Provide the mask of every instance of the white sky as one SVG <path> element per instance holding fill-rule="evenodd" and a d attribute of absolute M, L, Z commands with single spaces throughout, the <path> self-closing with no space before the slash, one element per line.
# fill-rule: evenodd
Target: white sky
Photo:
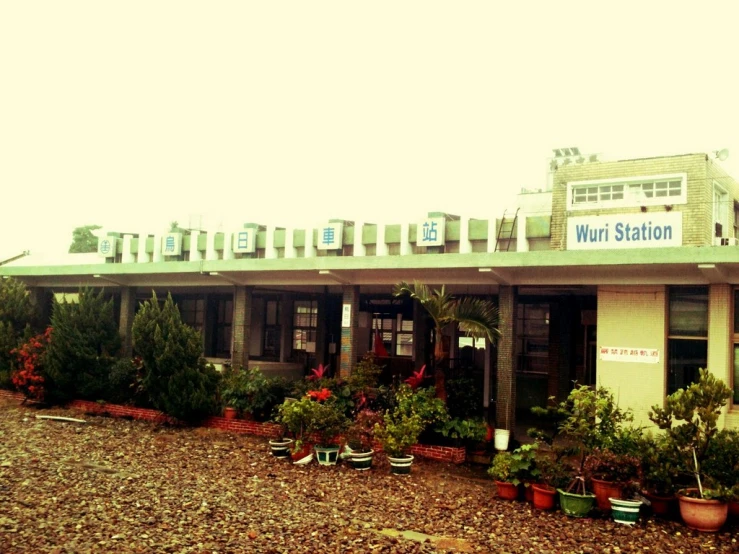
<path fill-rule="evenodd" d="M 127 232 L 164 230 L 173 219 L 187 226 L 189 214 L 204 214 L 207 221 L 246 222 L 304 227 L 334 218 L 392 223 L 420 220 L 431 210 L 482 218 L 501 214 L 522 187 L 544 187 L 552 148 L 571 146 L 612 159 L 730 149 L 724 168 L 739 178 L 739 3 L 731 1 L 651 2 L 353 1 L 86 1 L 0 2 L 0 260 L 19 251 L 67 251 L 73 227 L 92 223 Z"/>

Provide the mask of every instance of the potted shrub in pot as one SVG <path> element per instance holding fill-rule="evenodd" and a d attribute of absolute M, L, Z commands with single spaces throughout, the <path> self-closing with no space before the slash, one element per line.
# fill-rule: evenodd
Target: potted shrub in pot
<path fill-rule="evenodd" d="M 224 371 L 221 383 L 221 398 L 227 409 L 231 408 L 243 417 L 249 419 L 253 418 L 262 421 L 267 419 L 275 406 L 284 400 L 284 384 L 282 380 L 267 378 L 258 367 L 247 369 L 231 367 Z M 224 417 L 230 417 L 224 411 Z"/>
<path fill-rule="evenodd" d="M 638 487 L 641 475 L 641 461 L 636 455 L 628 453 L 622 453 L 609 449 L 595 448 L 586 458 L 583 467 L 585 474 L 590 480 L 592 490 L 596 497 L 597 507 L 604 512 L 609 512 L 611 508 L 610 498 L 622 499 L 627 488 L 633 489 Z"/>
<path fill-rule="evenodd" d="M 681 488 L 684 483 L 684 477 L 687 473 L 684 468 L 679 451 L 675 447 L 673 441 L 663 434 L 654 436 L 650 434 L 644 436 L 639 442 L 639 453 L 642 469 L 642 494 L 649 502 L 654 515 L 660 517 L 669 517 L 677 512 L 677 500 L 676 491 Z"/>
<path fill-rule="evenodd" d="M 488 470 L 488 474 L 494 479 L 498 497 L 505 500 L 514 500 L 518 498 L 518 485 L 512 482 L 513 476 L 513 460 L 512 453 L 506 451 L 502 451 L 497 453 L 493 459 L 491 467 Z"/>
<path fill-rule="evenodd" d="M 352 466 L 357 470 L 367 470 L 371 468 L 374 452 L 373 448 L 374 438 L 374 427 L 382 422 L 382 415 L 377 411 L 369 409 L 362 409 L 356 415 L 354 421 L 350 424 L 347 436 L 347 444 L 348 448 L 347 459 Z"/>
<path fill-rule="evenodd" d="M 344 412 L 343 408 L 329 389 L 325 388 L 318 391 L 309 391 L 307 396 L 313 404 L 310 418 L 307 425 L 307 433 L 316 439 L 315 452 L 320 465 L 336 465 L 340 449 L 339 438 L 347 429 L 349 421 Z"/>
<path fill-rule="evenodd" d="M 293 399 L 286 399 L 282 404 L 277 407 L 275 419 L 277 423 L 281 424 L 294 441 L 291 450 L 291 457 L 295 463 L 309 463 L 313 457 L 313 444 L 308 440 L 309 436 L 310 426 L 313 417 L 315 402 L 306 396 L 299 400 Z"/>
<path fill-rule="evenodd" d="M 733 393 L 728 386 L 705 369 L 700 369 L 699 380 L 667 397 L 664 408 L 653 406 L 648 416 L 660 429 L 664 430 L 680 453 L 687 467 L 691 467 L 696 486 L 678 491 L 680 513 L 684 523 L 690 528 L 701 531 L 714 532 L 718 531 L 726 521 L 728 514 L 728 499 L 731 493 L 721 482 L 705 472 L 707 456 L 718 433 L 717 421 L 722 409 Z"/>
<path fill-rule="evenodd" d="M 532 484 L 533 497 L 532 500 L 534 508 L 542 510 L 551 510 L 555 508 L 558 489 L 566 488 L 571 478 L 572 471 L 563 460 L 552 451 L 546 452 L 539 450 L 536 455 L 536 466 L 540 474 L 540 478 L 538 482 Z"/>

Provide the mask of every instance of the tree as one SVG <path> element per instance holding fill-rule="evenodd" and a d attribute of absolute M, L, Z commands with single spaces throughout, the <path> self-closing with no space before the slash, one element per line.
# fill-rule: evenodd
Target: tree
<path fill-rule="evenodd" d="M 16 357 L 11 354 L 12 350 L 18 347 L 20 343 L 33 335 L 32 328 L 37 322 L 37 316 L 26 287 L 22 282 L 12 278 L 0 279 L 0 374 L 0 383 L 8 383 L 11 367 Z"/>
<path fill-rule="evenodd" d="M 155 408 L 184 421 L 196 421 L 215 412 L 216 400 L 219 376 L 211 364 L 207 364 L 202 355 L 201 334 L 181 321 L 180 312 L 170 296 L 161 307 L 154 292 L 152 298 L 141 305 L 133 321 L 132 335 L 135 352 L 142 358 L 144 371 L 143 386 Z"/>
<path fill-rule="evenodd" d="M 81 289 L 78 302 L 69 303 L 65 300 L 54 302 L 51 320 L 53 330 L 52 339 L 46 351 L 45 369 L 47 376 L 47 399 L 56 402 L 62 402 L 77 398 L 93 400 L 107 399 L 109 372 L 121 347 L 121 341 L 114 315 L 113 298 L 105 299 L 103 289 L 96 293 L 90 289 Z"/>
<path fill-rule="evenodd" d="M 446 326 L 453 323 L 458 324 L 460 330 L 475 338 L 486 338 L 495 344 L 500 336 L 499 325 L 499 312 L 497 306 L 489 301 L 477 298 L 469 297 L 458 299 L 446 292 L 444 284 L 440 289 L 431 289 L 426 285 L 416 281 L 411 285 L 405 282 L 400 282 L 393 287 L 393 295 L 397 297 L 408 297 L 419 302 L 432 320 L 434 325 L 433 335 L 434 351 L 432 366 L 436 382 L 437 395 L 446 401 L 446 392 L 444 384 L 444 364 L 448 353 L 444 348 L 442 337 Z"/>
<path fill-rule="evenodd" d="M 87 225 L 85 226 L 78 227 L 73 230 L 73 240 L 69 248 L 69 253 L 90 253 L 97 252 L 98 244 L 98 238 L 91 232 L 102 228 L 98 225 Z"/>

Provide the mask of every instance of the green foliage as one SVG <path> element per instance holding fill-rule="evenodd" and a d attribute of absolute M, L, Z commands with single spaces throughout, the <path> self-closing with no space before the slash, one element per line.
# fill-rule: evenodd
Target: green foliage
<path fill-rule="evenodd" d="M 469 418 L 465 419 L 459 418 L 451 418 L 446 421 L 436 425 L 435 430 L 444 436 L 453 439 L 458 445 L 464 441 L 471 443 L 475 443 L 485 440 L 487 433 L 487 425 L 484 420 L 477 418 Z"/>
<path fill-rule="evenodd" d="M 154 293 L 152 299 L 142 303 L 133 323 L 132 336 L 136 353 L 142 358 L 144 373 L 142 384 L 153 406 L 181 420 L 192 422 L 214 413 L 217 408 L 216 396 L 220 377 L 211 364 L 206 363 L 203 357 L 200 333 L 182 322 L 179 312 L 170 295 L 161 308 Z"/>
<path fill-rule="evenodd" d="M 384 367 L 376 363 L 376 358 L 374 352 L 368 351 L 354 367 L 346 380 L 353 393 L 364 392 L 368 392 L 378 387 L 379 383 L 379 379 Z"/>
<path fill-rule="evenodd" d="M 109 373 L 121 346 L 121 341 L 114 315 L 113 299 L 105 300 L 102 290 L 96 293 L 90 289 L 84 289 L 79 291 L 79 301 L 75 303 L 61 302 L 54 301 L 51 323 L 54 330 L 46 355 L 47 399 L 53 402 L 64 402 L 75 398 L 93 400 L 109 398 Z"/>
<path fill-rule="evenodd" d="M 90 253 L 97 252 L 98 244 L 98 238 L 91 232 L 102 228 L 98 225 L 86 225 L 74 229 L 73 232 L 72 242 L 69 248 L 69 253 Z"/>
<path fill-rule="evenodd" d="M 481 410 L 480 408 L 483 404 L 483 389 L 476 380 L 470 377 L 459 377 L 452 379 L 448 379 L 445 384 L 447 393 L 447 406 L 450 417 L 466 419 L 481 415 Z"/>
<path fill-rule="evenodd" d="M 536 454 L 536 466 L 540 475 L 540 480 L 546 484 L 555 488 L 566 488 L 572 479 L 572 468 L 560 457 L 554 452 L 550 451 L 547 452 L 539 450 Z"/>
<path fill-rule="evenodd" d="M 510 482 L 513 464 L 512 452 L 503 451 L 497 453 L 493 458 L 491 467 L 486 471 L 494 480 L 504 482 Z"/>
<path fill-rule="evenodd" d="M 32 328 L 36 325 L 37 316 L 26 287 L 22 282 L 12 278 L 0 279 L 0 372 L 9 372 L 14 368 L 15 356 L 10 352 L 33 335 Z"/>
<path fill-rule="evenodd" d="M 276 421 L 282 424 L 289 433 L 295 438 L 297 443 L 302 443 L 312 435 L 315 435 L 320 445 L 329 446 L 335 438 L 347 429 L 349 421 L 345 415 L 340 404 L 335 397 L 330 397 L 324 401 L 315 401 L 307 395 L 296 401 L 286 401 L 277 408 Z"/>
<path fill-rule="evenodd" d="M 119 404 L 132 404 L 143 407 L 150 407 L 142 386 L 142 376 L 140 360 L 128 358 L 120 358 L 112 364 L 108 378 L 108 390 L 105 400 L 112 403 Z"/>
<path fill-rule="evenodd" d="M 720 483 L 704 472 L 703 466 L 714 439 L 718 433 L 717 422 L 722 409 L 732 395 L 732 390 L 724 383 L 706 369 L 701 368 L 699 372 L 699 381 L 679 390 L 667 397 L 664 408 L 654 405 L 650 411 L 649 417 L 660 429 L 664 430 L 673 444 L 681 453 L 684 460 L 689 460 L 686 465 L 692 467 L 699 489 L 702 489 L 702 479 L 707 479 L 708 489 L 703 489 L 701 497 L 719 497 L 730 494 L 723 490 Z"/>
<path fill-rule="evenodd" d="M 724 429 L 718 432 L 711 441 L 708 446 L 702 468 L 709 482 L 709 486 L 724 489 L 726 497 L 735 500 L 739 500 L 739 430 L 734 429 L 728 430 Z"/>
<path fill-rule="evenodd" d="M 448 420 L 448 414 L 444 402 L 440 399 L 435 397 L 435 390 L 431 388 L 413 390 L 410 386 L 404 383 L 398 387 L 395 393 L 395 399 L 394 406 L 386 411 L 383 418 L 383 425 L 375 425 L 375 436 L 381 443 L 385 451 L 392 456 L 397 456 L 405 454 L 409 448 L 418 442 L 419 437 L 423 430 L 432 425 L 444 423 Z"/>
<path fill-rule="evenodd" d="M 233 407 L 242 413 L 252 414 L 256 420 L 261 421 L 268 419 L 274 407 L 284 401 L 284 392 L 286 384 L 284 379 L 268 379 L 258 367 L 248 369 L 231 368 L 224 370 L 220 384 L 220 391 L 221 399 L 225 405 Z"/>
<path fill-rule="evenodd" d="M 362 409 L 356 415 L 349 427 L 347 434 L 347 442 L 352 449 L 366 452 L 372 449 L 374 438 L 374 430 L 376 425 L 383 423 L 383 416 L 380 412 L 369 409 Z"/>
<path fill-rule="evenodd" d="M 649 434 L 643 437 L 639 443 L 638 448 L 643 474 L 643 487 L 647 492 L 660 496 L 670 496 L 685 484 L 684 475 L 690 472 L 686 469 L 685 461 L 673 442 L 664 434 L 653 436 Z"/>

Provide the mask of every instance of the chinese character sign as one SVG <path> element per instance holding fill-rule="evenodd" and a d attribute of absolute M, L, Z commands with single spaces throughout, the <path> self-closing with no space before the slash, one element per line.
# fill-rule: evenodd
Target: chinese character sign
<path fill-rule="evenodd" d="M 256 251 L 256 235 L 257 229 L 253 228 L 246 229 L 239 229 L 232 234 L 232 248 L 234 253 L 252 253 Z"/>
<path fill-rule="evenodd" d="M 417 233 L 416 242 L 418 246 L 441 246 L 445 244 L 445 219 L 442 217 L 438 218 L 428 218 L 420 222 L 417 227 Z"/>
<path fill-rule="evenodd" d="M 179 256 L 182 252 L 182 233 L 170 233 L 162 237 L 162 254 L 165 256 Z"/>
<path fill-rule="evenodd" d="M 101 237 L 98 241 L 98 254 L 103 257 L 107 258 L 116 257 L 116 238 L 111 236 Z"/>
<path fill-rule="evenodd" d="M 634 348 L 622 347 L 606 347 L 604 346 L 599 348 L 599 359 L 605 361 L 612 361 L 638 363 L 650 363 L 655 364 L 659 363 L 660 357 L 659 349 Z"/>
<path fill-rule="evenodd" d="M 332 223 L 329 223 L 318 228 L 317 245 L 316 245 L 319 250 L 341 249 L 343 245 L 343 223 L 339 222 Z"/>

